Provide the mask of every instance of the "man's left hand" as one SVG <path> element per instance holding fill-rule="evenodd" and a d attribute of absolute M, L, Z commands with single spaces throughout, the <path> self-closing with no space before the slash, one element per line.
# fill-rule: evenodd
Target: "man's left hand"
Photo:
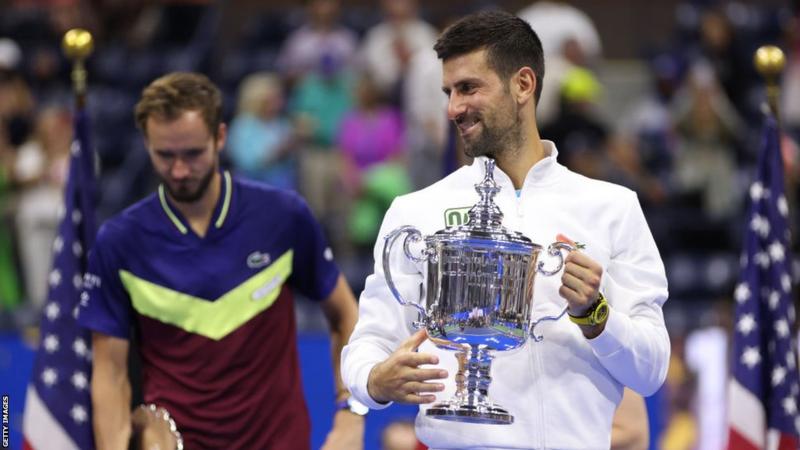
<path fill-rule="evenodd" d="M 562 285 L 559 290 L 559 294 L 567 301 L 570 314 L 574 316 L 584 316 L 588 310 L 598 299 L 600 283 L 603 272 L 601 265 L 579 250 L 574 250 L 569 253 L 565 259 L 565 265 L 562 277 Z M 576 246 L 575 242 L 559 233 L 556 240 Z"/>
<path fill-rule="evenodd" d="M 321 450 L 362 450 L 364 439 L 365 421 L 364 417 L 346 410 L 340 410 L 334 416 L 334 422 L 332 430 L 328 434 L 326 439 Z"/>

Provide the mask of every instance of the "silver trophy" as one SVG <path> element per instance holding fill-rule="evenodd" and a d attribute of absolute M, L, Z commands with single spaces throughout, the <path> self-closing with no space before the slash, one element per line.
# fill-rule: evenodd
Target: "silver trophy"
<path fill-rule="evenodd" d="M 543 337 L 534 333 L 534 327 L 542 321 L 559 319 L 567 311 L 566 306 L 560 314 L 531 321 L 534 278 L 538 272 L 549 277 L 559 272 L 565 263 L 562 251 L 572 251 L 575 247 L 562 242 L 551 243 L 547 252 L 558 260 L 553 270 L 547 270 L 539 257 L 542 247 L 520 233 L 506 229 L 501 223 L 503 215 L 493 200 L 500 188 L 493 179 L 494 160 L 488 159 L 485 165 L 486 172 L 483 181 L 474 186 L 481 198 L 468 213 L 469 221 L 465 224 L 447 228 L 425 237 L 414 226 L 401 226 L 387 235 L 383 252 L 383 266 L 388 286 L 399 303 L 416 309 L 421 317 L 415 326 L 426 330 L 432 342 L 439 348 L 455 351 L 459 366 L 456 376 L 456 393 L 451 399 L 432 405 L 425 414 L 439 419 L 462 422 L 490 424 L 512 424 L 515 418 L 508 411 L 488 398 L 488 391 L 491 381 L 490 371 L 494 351 L 503 352 L 520 348 L 527 342 L 528 336 L 538 342 Z M 403 248 L 406 257 L 414 261 L 427 263 L 427 293 L 424 306 L 404 300 L 393 282 L 389 261 L 393 244 L 404 234 Z M 412 246 L 425 241 L 421 255 L 413 255 Z"/>

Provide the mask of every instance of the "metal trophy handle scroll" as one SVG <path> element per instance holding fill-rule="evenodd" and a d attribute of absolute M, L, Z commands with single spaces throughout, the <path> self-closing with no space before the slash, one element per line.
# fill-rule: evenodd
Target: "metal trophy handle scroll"
<path fill-rule="evenodd" d="M 491 381 L 490 371 L 494 352 L 504 352 L 522 347 L 529 338 L 539 342 L 543 337 L 534 333 L 534 327 L 542 321 L 559 319 L 567 312 L 566 306 L 558 316 L 546 316 L 532 322 L 533 284 L 536 273 L 551 276 L 559 272 L 565 263 L 562 251 L 571 251 L 576 248 L 563 242 L 552 243 L 546 252 L 558 260 L 555 269 L 547 270 L 538 258 L 543 248 L 522 234 L 505 228 L 501 225 L 503 214 L 494 202 L 494 197 L 500 190 L 493 177 L 495 162 L 491 158 L 485 162 L 485 177 L 475 188 L 481 198 L 468 213 L 469 219 L 466 224 L 447 228 L 425 237 L 413 226 L 398 227 L 386 236 L 383 254 L 383 268 L 389 289 L 400 304 L 415 308 L 421 320 L 413 325 L 419 328 L 425 328 L 430 339 L 438 348 L 455 351 L 460 367 L 456 375 L 456 393 L 451 399 L 436 403 L 426 410 L 426 415 L 444 420 L 488 424 L 511 424 L 515 419 L 510 412 L 489 399 L 488 392 Z M 404 234 L 403 246 L 405 258 L 427 264 L 427 287 L 424 305 L 404 300 L 395 285 L 389 262 L 394 243 Z M 414 255 L 411 246 L 425 241 L 421 255 Z"/>

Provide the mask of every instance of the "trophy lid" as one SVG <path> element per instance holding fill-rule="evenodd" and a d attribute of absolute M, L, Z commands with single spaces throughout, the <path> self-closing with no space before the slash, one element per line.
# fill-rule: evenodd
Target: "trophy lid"
<path fill-rule="evenodd" d="M 494 180 L 493 174 L 496 162 L 490 157 L 485 162 L 485 175 L 482 181 L 474 186 L 479 196 L 479 201 L 472 207 L 468 213 L 469 220 L 464 224 L 453 227 L 448 227 L 433 234 L 437 240 L 482 240 L 491 241 L 496 244 L 504 243 L 513 245 L 517 244 L 527 248 L 540 247 L 523 234 L 506 228 L 502 224 L 503 214 L 493 199 L 501 189 Z"/>

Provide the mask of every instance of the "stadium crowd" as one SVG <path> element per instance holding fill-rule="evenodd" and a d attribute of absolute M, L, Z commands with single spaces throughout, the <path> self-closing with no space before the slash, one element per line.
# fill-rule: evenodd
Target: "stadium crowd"
<path fill-rule="evenodd" d="M 440 31 L 462 12 L 489 7 L 512 8 L 512 2 L 471 2 L 448 11 L 411 0 L 360 2 L 308 0 L 301 6 L 270 6 L 235 15 L 213 2 L 90 2 L 78 0 L 54 0 L 42 2 L 7 1 L 0 16 L 0 327 L 16 331 L 35 325 L 46 302 L 49 269 L 72 134 L 72 102 L 68 61 L 60 54 L 60 38 L 66 30 L 80 25 L 95 34 L 96 50 L 88 60 L 89 90 L 88 103 L 100 172 L 100 219 L 107 217 L 151 191 L 154 180 L 131 111 L 144 85 L 170 70 L 203 71 L 225 92 L 224 115 L 230 129 L 224 164 L 241 175 L 300 192 L 322 224 L 346 275 L 357 294 L 372 266 L 371 252 L 383 214 L 395 196 L 426 186 L 465 162 L 457 136 L 445 118 L 446 96 L 440 91 L 441 65 L 431 47 Z M 557 142 L 560 161 L 577 172 L 636 190 L 666 266 L 671 298 L 664 309 L 673 342 L 673 363 L 662 395 L 659 434 L 662 449 L 715 448 L 724 430 L 724 415 L 709 412 L 723 404 L 727 345 L 745 216 L 747 192 L 759 146 L 766 87 L 753 66 L 753 52 L 767 42 L 784 48 L 788 63 L 783 75 L 781 111 L 783 154 L 794 237 L 800 217 L 796 204 L 800 174 L 800 102 L 800 69 L 800 2 L 778 7 L 761 2 L 694 1 L 675 4 L 672 32 L 664 43 L 636 35 L 639 49 L 623 59 L 605 57 L 602 34 L 590 15 L 566 2 L 538 1 L 517 11 L 542 37 L 547 63 L 544 90 L 537 112 L 542 137 Z M 300 306 L 298 318 L 300 331 L 325 327 L 319 312 Z M 795 284 L 800 271 L 795 238 L 793 252 Z"/>

